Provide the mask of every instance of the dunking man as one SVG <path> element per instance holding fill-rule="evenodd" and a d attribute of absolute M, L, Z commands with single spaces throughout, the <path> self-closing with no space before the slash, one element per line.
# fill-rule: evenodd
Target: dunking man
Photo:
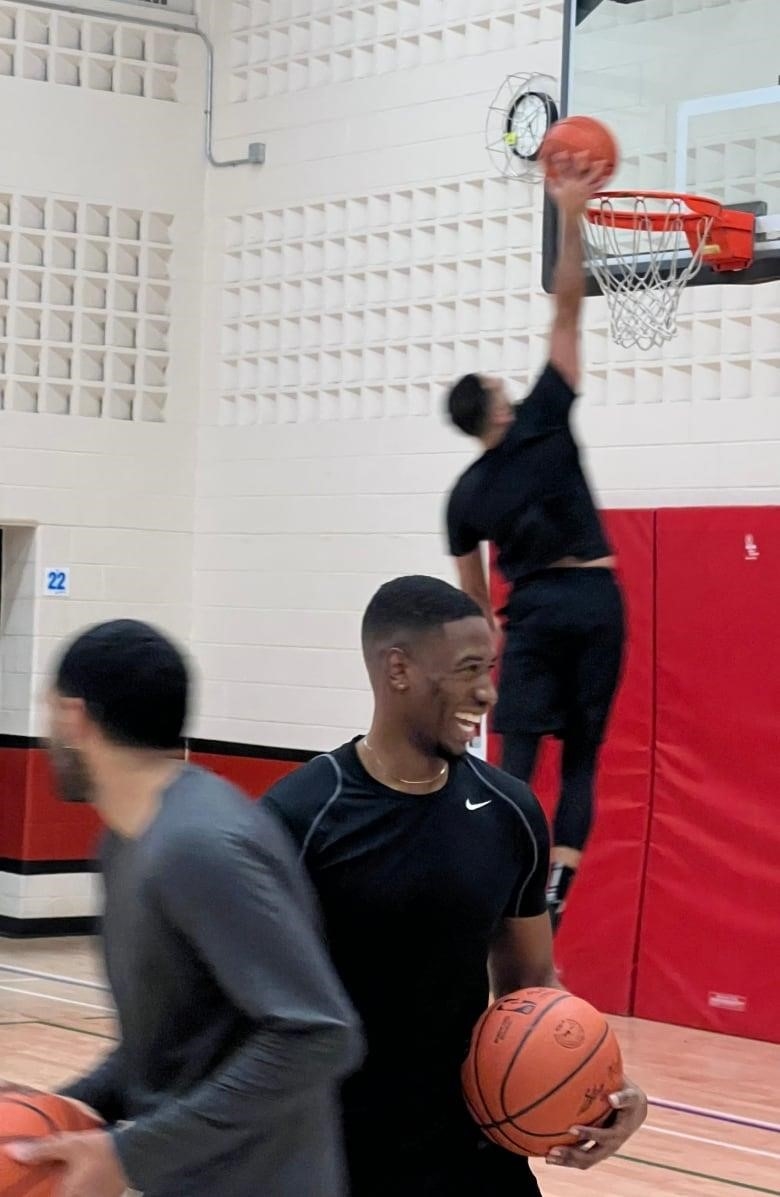
<path fill-rule="evenodd" d="M 505 611 L 505 639 L 494 727 L 503 737 L 503 769 L 526 782 L 532 776 L 541 737 L 550 733 L 563 741 L 561 791 L 555 816 L 547 901 L 556 928 L 592 825 L 597 758 L 620 673 L 624 639 L 623 605 L 614 573 L 615 561 L 582 468 L 569 420 L 580 378 L 579 322 L 583 293 L 583 249 L 578 225 L 585 207 L 602 180 L 604 165 L 563 154 L 556 162 L 556 178 L 547 184 L 562 221 L 562 237 L 555 278 L 555 308 L 547 363 L 526 400 L 514 406 L 502 379 L 479 374 L 467 374 L 450 390 L 447 403 L 451 423 L 480 442 L 484 451 L 460 477 L 450 495 L 447 511 L 449 549 L 455 560 L 461 587 L 494 623 L 480 545 L 487 540 L 497 547 L 499 567 L 512 589 Z"/>

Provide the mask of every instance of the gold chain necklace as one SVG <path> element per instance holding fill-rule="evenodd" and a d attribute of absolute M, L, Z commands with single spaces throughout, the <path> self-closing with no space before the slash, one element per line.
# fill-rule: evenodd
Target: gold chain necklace
<path fill-rule="evenodd" d="M 405 779 L 394 775 L 385 766 L 373 747 L 369 742 L 367 737 L 364 737 L 363 742 L 364 747 L 372 754 L 380 768 L 384 773 L 394 781 L 404 785 L 415 786 L 432 785 L 446 774 L 449 768 L 448 762 L 444 763 L 438 773 L 431 778 L 418 780 Z"/>

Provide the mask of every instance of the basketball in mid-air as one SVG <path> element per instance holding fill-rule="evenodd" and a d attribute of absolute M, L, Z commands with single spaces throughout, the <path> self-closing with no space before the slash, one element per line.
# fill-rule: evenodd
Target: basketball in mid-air
<path fill-rule="evenodd" d="M 619 147 L 613 134 L 606 125 L 592 117 L 577 115 L 561 119 L 553 124 L 548 131 L 541 146 L 540 157 L 548 176 L 555 176 L 555 166 L 553 160 L 560 153 L 576 154 L 585 153 L 593 163 L 601 161 L 605 162 L 604 185 L 614 174 L 620 159 Z"/>
<path fill-rule="evenodd" d="M 604 1016 L 585 1001 L 557 988 L 531 988 L 512 993 L 495 1002 L 480 1019 L 473 1033 L 470 1052 L 462 1068 L 463 1093 L 472 1116 L 488 1139 L 512 1152 L 528 1156 L 545 1156 L 553 1147 L 574 1144 L 577 1138 L 569 1133 L 572 1126 L 599 1126 L 613 1111 L 608 1098 L 624 1086 L 623 1063 L 619 1045 Z"/>
<path fill-rule="evenodd" d="M 59 1166 L 50 1164 L 33 1166 L 24 1165 L 11 1158 L 4 1149 L 6 1145 L 26 1140 L 43 1138 L 60 1133 L 74 1133 L 97 1130 L 102 1125 L 76 1104 L 54 1094 L 32 1092 L 25 1090 L 5 1090 L 0 1095 L 0 1193 L 15 1197 L 56 1197 L 60 1189 L 61 1171 Z"/>

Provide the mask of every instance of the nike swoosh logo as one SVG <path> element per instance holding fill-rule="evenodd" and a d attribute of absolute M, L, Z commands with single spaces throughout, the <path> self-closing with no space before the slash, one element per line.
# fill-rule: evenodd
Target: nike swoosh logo
<path fill-rule="evenodd" d="M 473 803 L 467 799 L 465 804 L 467 810 L 471 811 L 475 811 L 483 808 L 491 804 L 493 800 L 489 800 L 481 803 Z"/>

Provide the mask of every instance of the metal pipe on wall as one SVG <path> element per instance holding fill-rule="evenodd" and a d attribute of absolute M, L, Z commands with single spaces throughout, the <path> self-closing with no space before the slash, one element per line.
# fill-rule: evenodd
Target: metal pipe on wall
<path fill-rule="evenodd" d="M 247 157 L 221 161 L 216 159 L 213 152 L 213 120 L 215 69 L 215 53 L 213 44 L 207 35 L 198 28 L 175 22 L 152 20 L 147 17 L 123 14 L 113 17 L 106 13 L 89 7 L 66 4 L 54 6 L 44 0 L 24 0 L 25 7 L 43 9 L 52 12 L 62 12 L 116 23 L 141 25 L 148 28 L 160 28 L 185 35 L 196 36 L 204 47 L 206 54 L 206 91 L 204 141 L 205 156 L 210 165 L 217 168 L 234 167 L 244 165 L 263 165 L 265 160 L 265 145 L 259 142 L 250 143 Z"/>

